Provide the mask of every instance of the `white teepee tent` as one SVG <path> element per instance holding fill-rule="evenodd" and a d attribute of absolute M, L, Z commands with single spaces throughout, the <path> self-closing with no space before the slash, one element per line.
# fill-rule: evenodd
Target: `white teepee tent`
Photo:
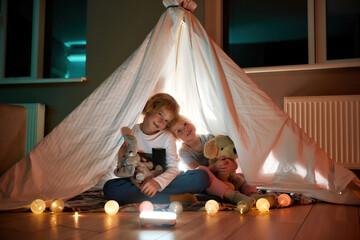
<path fill-rule="evenodd" d="M 157 24 L 138 49 L 65 119 L 36 146 L 30 153 L 0 177 L 0 210 L 11 209 L 28 205 L 36 198 L 47 200 L 72 198 L 97 184 L 101 178 L 105 180 L 104 174 L 112 172 L 116 165 L 116 155 L 122 143 L 120 129 L 124 126 L 132 127 L 136 123 L 147 100 L 153 94 L 159 92 L 168 92 L 178 100 L 182 108 L 182 113 L 192 119 L 200 130 L 207 130 L 215 134 L 228 134 L 234 141 L 239 154 L 239 159 L 242 170 L 248 182 L 263 188 L 291 192 L 299 192 L 324 201 L 347 204 L 360 204 L 360 200 L 346 186 L 356 178 L 352 172 L 336 164 L 310 139 L 289 118 L 221 49 L 217 47 L 191 12 L 180 7 L 177 0 L 164 0 L 164 5 L 168 7 Z"/>

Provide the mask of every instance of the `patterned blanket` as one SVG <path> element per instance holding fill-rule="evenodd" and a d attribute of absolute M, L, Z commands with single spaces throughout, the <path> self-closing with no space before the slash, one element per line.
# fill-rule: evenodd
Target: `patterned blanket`
<path fill-rule="evenodd" d="M 102 191 L 97 190 L 95 191 L 89 190 L 75 197 L 65 201 L 65 206 L 64 211 L 71 212 L 76 212 L 74 211 L 83 212 L 104 212 L 104 206 L 107 201 L 103 195 Z M 206 202 L 205 196 L 201 196 L 196 203 L 183 203 L 183 211 L 205 211 L 204 207 Z M 139 208 L 140 203 L 136 203 L 132 204 L 128 204 L 120 205 L 120 211 L 125 212 L 137 212 Z M 229 210 L 235 210 L 237 206 L 227 203 L 219 202 L 220 208 L 218 209 L 224 211 Z M 154 210 L 161 211 L 167 211 L 169 204 L 154 204 Z"/>
<path fill-rule="evenodd" d="M 104 206 L 108 200 L 106 200 L 103 194 L 102 190 L 88 190 L 83 193 L 72 198 L 64 202 L 64 212 L 104 212 Z M 225 202 L 217 197 L 204 194 L 196 194 L 197 200 L 199 200 L 195 203 L 183 203 L 183 211 L 205 211 L 205 205 L 208 200 L 212 199 L 216 200 L 219 204 L 219 211 L 232 211 L 236 210 L 236 206 L 230 203 Z M 301 194 L 288 193 L 291 197 L 293 201 L 293 205 L 301 205 L 312 204 L 318 202 L 317 200 L 307 197 Z M 140 203 L 135 203 L 133 204 L 124 204 L 120 205 L 119 211 L 124 212 L 138 212 Z M 170 204 L 154 204 L 154 210 L 159 211 L 167 211 Z M 20 208 L 15 210 L 1 211 L 4 212 L 27 212 L 31 210 L 28 208 Z M 279 195 L 281 193 L 275 193 Z"/>
<path fill-rule="evenodd" d="M 86 212 L 104 212 L 104 206 L 107 201 L 104 196 L 101 190 L 89 190 L 69 200 L 65 201 L 65 206 L 64 211 L 71 211 Z M 205 211 L 205 204 L 209 199 L 213 199 L 219 202 L 219 211 L 231 211 L 236 210 L 236 206 L 230 203 L 225 202 L 217 197 L 204 194 L 196 194 L 198 201 L 195 203 L 183 203 L 183 211 Z M 287 193 L 291 196 L 294 205 L 301 205 L 312 204 L 316 202 L 316 200 L 305 196 L 301 194 L 291 193 Z M 139 211 L 139 203 L 132 204 L 126 204 L 120 205 L 120 211 L 125 212 L 134 212 Z M 167 211 L 169 204 L 154 204 L 154 210 L 161 211 Z M 278 195 L 282 193 L 276 193 Z"/>

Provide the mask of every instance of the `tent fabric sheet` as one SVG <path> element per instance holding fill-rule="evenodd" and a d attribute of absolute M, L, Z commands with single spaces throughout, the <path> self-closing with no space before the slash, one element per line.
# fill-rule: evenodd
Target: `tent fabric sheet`
<path fill-rule="evenodd" d="M 36 198 L 40 198 L 48 202 L 54 199 L 68 199 L 81 193 L 96 185 L 101 187 L 105 180 L 113 177 L 113 172 L 117 162 L 117 153 L 123 141 L 120 130 L 124 126 L 132 127 L 139 119 L 143 108 L 150 95 L 160 92 L 167 92 L 174 96 L 180 104 L 182 113 L 193 120 L 200 132 L 210 132 L 214 134 L 228 134 L 233 140 L 238 152 L 241 168 L 248 182 L 261 188 L 287 192 L 298 192 L 317 199 L 340 204 L 360 204 L 360 200 L 346 187 L 356 176 L 350 171 L 332 161 L 256 84 L 212 41 L 196 18 L 191 12 L 181 7 L 169 7 L 160 18 L 157 24 L 134 53 L 119 67 L 90 95 L 33 149 L 29 154 L 10 168 L 0 179 L 0 211 L 27 206 Z M 165 6 L 178 5 L 178 1 L 163 1 Z"/>

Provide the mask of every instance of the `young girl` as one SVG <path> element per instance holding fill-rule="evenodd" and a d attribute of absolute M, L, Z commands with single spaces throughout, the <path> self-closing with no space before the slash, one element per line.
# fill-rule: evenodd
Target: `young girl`
<path fill-rule="evenodd" d="M 144 116 L 142 123 L 135 125 L 132 130 L 134 135 L 137 139 L 139 152 L 148 153 L 152 153 L 152 149 L 161 148 L 166 149 L 166 169 L 162 174 L 144 179 L 142 182 L 132 182 L 128 179 L 118 178 L 107 181 L 104 186 L 103 191 L 106 198 L 110 200 L 115 200 L 121 203 L 136 203 L 148 200 L 154 203 L 168 203 L 175 200 L 184 202 L 188 201 L 192 202 L 196 200 L 195 196 L 188 193 L 199 193 L 204 191 L 209 183 L 209 177 L 206 171 L 202 170 L 195 170 L 180 174 L 178 167 L 179 160 L 176 149 L 176 139 L 171 132 L 167 130 L 170 124 L 173 120 L 178 118 L 179 110 L 179 106 L 175 99 L 168 94 L 163 93 L 159 93 L 150 98 L 146 104 L 142 113 Z M 122 148 L 118 153 L 122 156 Z"/>
<path fill-rule="evenodd" d="M 202 169 L 208 172 L 210 179 L 210 183 L 206 191 L 209 194 L 228 200 L 234 204 L 242 200 L 247 201 L 251 206 L 257 198 L 264 196 L 257 193 L 257 189 L 245 183 L 244 184 L 241 190 L 244 194 L 240 193 L 239 191 L 235 191 L 215 176 L 214 173 L 231 173 L 236 170 L 236 166 L 232 160 L 224 158 L 217 160 L 216 163 L 208 167 L 207 168 L 209 160 L 203 154 L 205 143 L 215 137 L 211 134 L 203 135 L 196 134 L 196 127 L 192 124 L 190 120 L 183 116 L 180 116 L 176 123 L 174 123 L 171 129 L 175 136 L 183 142 L 179 154 L 183 162 L 191 169 Z M 272 204 L 276 201 L 273 199 L 269 202 Z M 250 197 L 246 196 L 250 194 Z"/>

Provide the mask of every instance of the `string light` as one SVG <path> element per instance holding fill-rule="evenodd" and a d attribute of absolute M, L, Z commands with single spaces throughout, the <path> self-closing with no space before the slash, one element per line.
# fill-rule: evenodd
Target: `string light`
<path fill-rule="evenodd" d="M 177 216 L 174 212 L 170 212 L 152 211 L 142 211 L 140 214 L 140 222 L 142 226 L 150 225 L 164 227 L 168 227 L 173 226 L 176 224 L 176 220 Z"/>
<path fill-rule="evenodd" d="M 205 210 L 206 210 L 208 215 L 213 215 L 217 213 L 219 209 L 219 205 L 217 201 L 213 200 L 210 200 L 206 202 L 205 206 Z"/>
<path fill-rule="evenodd" d="M 256 208 L 261 212 L 265 212 L 269 211 L 270 205 L 269 201 L 268 200 L 264 198 L 261 198 L 257 200 L 256 204 Z"/>
<path fill-rule="evenodd" d="M 140 212 L 147 211 L 152 211 L 154 210 L 154 206 L 153 205 L 150 201 L 143 201 L 139 206 L 139 210 Z"/>
<path fill-rule="evenodd" d="M 30 208 L 32 212 L 37 214 L 41 213 L 45 210 L 46 206 L 45 202 L 41 199 L 37 199 L 35 200 L 31 203 Z"/>
<path fill-rule="evenodd" d="M 280 194 L 278 197 L 278 202 L 281 208 L 282 207 L 287 207 L 291 205 L 292 204 L 292 200 L 290 196 L 287 194 Z"/>
<path fill-rule="evenodd" d="M 244 201 L 239 201 L 237 204 L 237 210 L 238 210 L 240 214 L 245 214 L 249 212 L 250 210 L 250 204 L 248 202 Z"/>
<path fill-rule="evenodd" d="M 80 227 L 78 226 L 79 224 L 79 216 L 80 216 L 78 212 L 75 212 L 74 215 L 74 227 L 76 228 Z"/>
<path fill-rule="evenodd" d="M 172 212 L 177 213 L 175 214 L 180 215 L 183 211 L 183 205 L 178 201 L 173 201 L 169 206 L 169 211 Z"/>
<path fill-rule="evenodd" d="M 57 199 L 53 201 L 52 201 L 50 205 L 50 210 L 54 213 L 58 213 L 63 211 L 64 207 L 64 202 L 62 200 L 58 199 Z"/>
<path fill-rule="evenodd" d="M 112 200 L 111 200 L 107 201 L 107 202 L 104 207 L 105 212 L 109 215 L 115 215 L 119 210 L 119 205 L 116 201 Z"/>

